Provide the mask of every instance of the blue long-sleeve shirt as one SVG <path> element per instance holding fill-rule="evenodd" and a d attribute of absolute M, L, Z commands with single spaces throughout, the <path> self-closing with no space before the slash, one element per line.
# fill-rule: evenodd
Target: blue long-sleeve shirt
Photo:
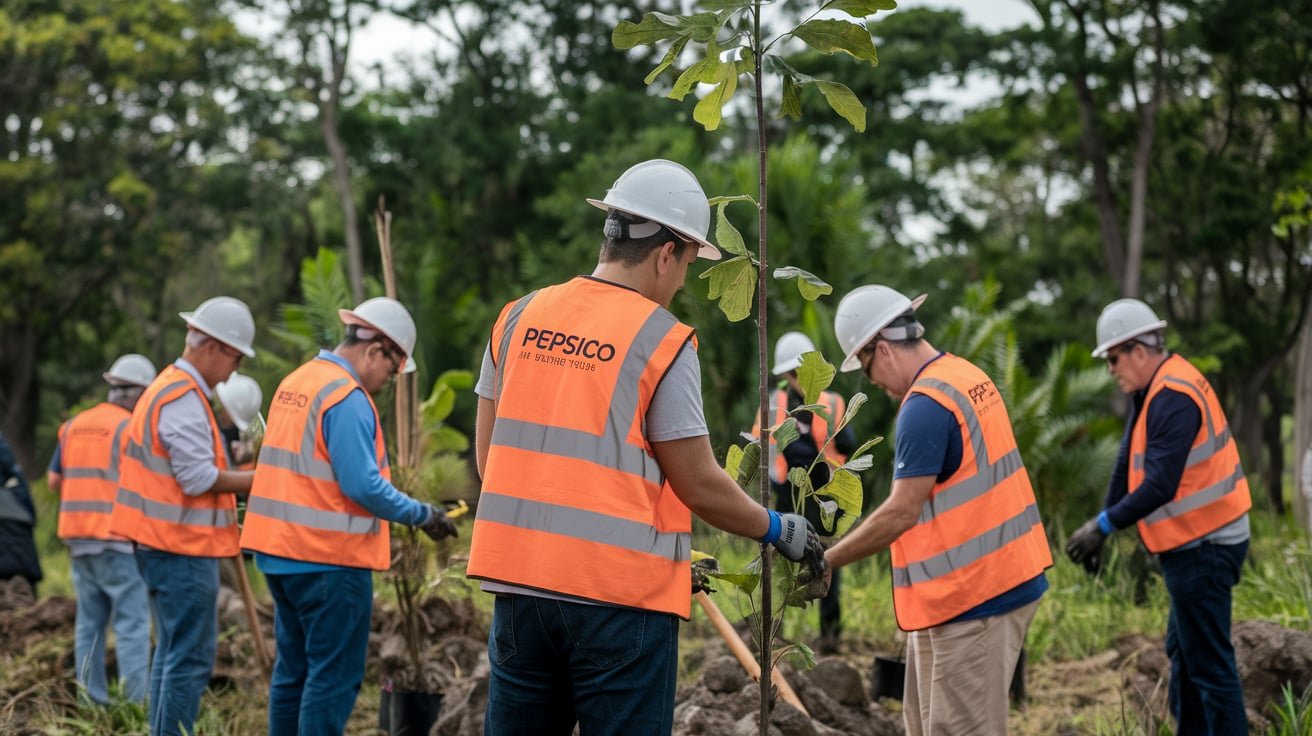
<path fill-rule="evenodd" d="M 426 522 L 430 513 L 426 505 L 408 496 L 382 476 L 375 455 L 376 415 L 362 388 L 356 388 L 341 401 L 325 411 L 322 422 L 324 438 L 333 472 L 344 495 L 378 518 L 413 526 Z M 342 567 L 307 562 L 258 553 L 256 562 L 265 574 L 290 574 L 336 570 Z M 329 351 L 321 350 L 316 359 L 330 361 L 341 366 L 359 380 L 349 362 Z"/>
<path fill-rule="evenodd" d="M 1128 486 L 1131 436 L 1139 414 L 1145 410 L 1146 389 L 1134 393 L 1117 461 L 1109 483 L 1105 501 L 1105 520 L 1115 529 L 1127 528 L 1173 499 L 1181 480 L 1194 439 L 1201 427 L 1202 417 L 1197 405 L 1186 394 L 1164 387 L 1146 407 L 1146 428 L 1147 438 L 1144 456 L 1144 481 L 1132 494 Z M 1108 531 L 1106 523 L 1099 522 L 1104 532 Z"/>

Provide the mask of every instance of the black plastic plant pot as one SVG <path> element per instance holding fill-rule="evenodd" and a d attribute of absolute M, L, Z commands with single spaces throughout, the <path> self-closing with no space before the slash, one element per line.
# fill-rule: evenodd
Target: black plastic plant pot
<path fill-rule="evenodd" d="M 439 717 L 443 696 L 439 693 L 408 692 L 383 689 L 380 693 L 379 722 L 379 730 L 391 736 L 427 736 Z"/>
<path fill-rule="evenodd" d="M 904 692 L 906 663 L 903 657 L 876 655 L 874 662 L 872 674 L 872 693 L 875 698 L 886 697 L 901 700 Z"/>

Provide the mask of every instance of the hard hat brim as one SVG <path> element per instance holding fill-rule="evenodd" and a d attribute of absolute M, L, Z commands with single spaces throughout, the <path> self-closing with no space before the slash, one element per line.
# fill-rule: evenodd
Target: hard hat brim
<path fill-rule="evenodd" d="M 145 384 L 118 376 L 114 376 L 107 372 L 102 373 L 103 380 L 112 386 L 115 385 L 129 385 L 144 388 L 148 387 L 149 384 Z"/>
<path fill-rule="evenodd" d="M 775 365 L 772 369 L 772 374 L 776 376 L 782 375 L 790 371 L 795 370 L 800 367 L 800 358 L 796 358 L 791 360 L 781 362 Z"/>
<path fill-rule="evenodd" d="M 844 359 L 839 368 L 840 372 L 850 372 L 862 367 L 858 355 L 861 349 L 883 329 L 908 309 L 904 309 L 892 314 L 865 333 L 863 337 L 856 341 L 852 349 L 844 355 Z M 927 293 L 923 293 L 910 300 L 909 311 L 915 312 L 927 299 Z"/>
<path fill-rule="evenodd" d="M 385 336 L 404 351 L 404 346 L 397 336 L 362 317 L 352 310 L 346 309 L 338 309 L 338 317 L 345 325 L 353 325 L 372 329 Z M 404 363 L 401 367 L 401 374 L 414 373 L 417 369 L 412 354 L 406 352 Z"/>
<path fill-rule="evenodd" d="M 194 312 L 189 311 L 177 313 L 188 326 L 225 345 L 237 350 L 247 357 L 254 358 L 256 354 L 253 348 L 235 344 L 213 334 L 197 323 L 193 318 Z"/>
<path fill-rule="evenodd" d="M 1123 335 L 1118 336 L 1114 339 L 1101 343 L 1092 351 L 1091 356 L 1096 359 L 1105 359 L 1112 348 L 1131 341 L 1140 336 L 1165 328 L 1168 323 L 1164 320 L 1158 320 L 1157 322 L 1147 325 Z"/>
<path fill-rule="evenodd" d="M 587 198 L 586 201 L 593 206 L 606 211 L 614 210 L 645 219 L 658 223 L 691 242 L 695 242 L 699 245 L 698 258 L 715 261 L 721 260 L 723 256 L 722 252 L 708 240 L 704 238 L 651 218 L 649 215 L 631 208 L 613 205 L 594 198 Z"/>

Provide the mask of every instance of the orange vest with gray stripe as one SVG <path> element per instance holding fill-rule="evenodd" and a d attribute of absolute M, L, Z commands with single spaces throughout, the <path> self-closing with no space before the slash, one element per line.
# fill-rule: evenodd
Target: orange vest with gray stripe
<path fill-rule="evenodd" d="M 60 539 L 94 539 L 124 541 L 122 537 L 110 533 L 111 516 L 119 484 L 120 445 L 131 416 L 130 410 L 112 403 L 104 402 L 79 414 L 62 425 L 59 431 L 60 462 L 62 466 L 57 534 Z"/>
<path fill-rule="evenodd" d="M 828 421 L 818 413 L 812 412 L 810 434 L 817 448 L 823 448 L 822 453 L 828 463 L 835 468 L 843 465 L 847 459 L 832 443 L 826 445 L 829 438 Z M 783 453 L 779 451 L 776 440 L 772 434 L 769 449 L 771 459 L 770 472 L 772 481 L 778 484 L 787 483 L 788 465 Z M 772 426 L 778 427 L 788 416 L 788 391 L 780 389 L 771 394 L 769 406 Z M 822 391 L 818 403 L 824 406 L 832 421 L 837 422 L 843 418 L 845 410 L 845 402 L 839 394 L 828 391 Z M 758 414 L 752 433 L 758 440 L 760 436 L 760 422 Z"/>
<path fill-rule="evenodd" d="M 1134 493 L 1145 480 L 1144 460 L 1147 443 L 1147 408 L 1154 397 L 1166 388 L 1187 395 L 1200 409 L 1203 421 L 1195 438 L 1174 498 L 1139 521 L 1138 529 L 1146 547 L 1153 553 L 1166 552 L 1198 539 L 1236 520 L 1251 508 L 1251 495 L 1235 442 L 1217 398 L 1206 378 L 1183 357 L 1172 355 L 1159 367 L 1150 384 L 1140 413 L 1132 430 L 1130 443 L 1129 492 Z"/>
<path fill-rule="evenodd" d="M 350 372 L 330 360 L 315 359 L 299 367 L 281 382 L 273 399 L 250 495 L 241 540 L 242 548 L 298 560 L 382 571 L 390 567 L 390 526 L 348 498 L 337 483 L 323 433 L 323 415 L 358 388 L 369 400 L 374 415 L 376 460 L 382 477 L 391 480 L 381 424 L 371 398 Z"/>
<path fill-rule="evenodd" d="M 1053 564 L 1028 474 L 1023 466 L 1005 405 L 994 383 L 981 370 L 962 358 L 946 354 L 925 366 L 902 403 L 914 393 L 923 394 L 953 413 L 961 432 L 963 454 L 960 467 L 947 480 L 936 482 L 916 524 L 891 545 L 894 608 L 899 627 L 906 631 L 921 630 L 942 624 L 979 605 L 1030 580 Z"/>
<path fill-rule="evenodd" d="M 473 533 L 468 576 L 626 607 L 690 617 L 691 513 L 667 483 L 645 436 L 645 417 L 657 386 L 682 349 L 696 349 L 692 328 L 679 322 L 670 312 L 631 289 L 580 276 L 564 284 L 542 289 L 506 306 L 493 328 L 490 346 L 495 367 L 495 418 Z"/>
<path fill-rule="evenodd" d="M 165 405 L 193 391 L 205 408 L 210 427 L 216 466 L 222 471 L 228 469 L 228 457 L 222 434 L 207 398 L 196 381 L 185 371 L 172 364 L 163 370 L 140 397 L 130 419 L 121 453 L 119 488 L 112 516 L 111 531 L 155 550 L 196 557 L 231 557 L 239 552 L 235 494 L 205 492 L 196 496 L 186 495 L 174 475 L 169 455 L 159 438 L 159 414 Z"/>

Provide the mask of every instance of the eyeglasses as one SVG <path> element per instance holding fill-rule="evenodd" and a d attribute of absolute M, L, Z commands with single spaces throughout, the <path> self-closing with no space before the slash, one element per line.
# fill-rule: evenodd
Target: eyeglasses
<path fill-rule="evenodd" d="M 877 337 L 869 342 L 858 351 L 857 355 L 862 367 L 863 373 L 868 373 L 871 365 L 873 364 L 877 345 L 882 339 Z"/>
<path fill-rule="evenodd" d="M 405 357 L 403 353 L 399 354 L 385 347 L 381 347 L 384 356 L 392 363 L 392 374 L 399 374 L 404 363 Z"/>
<path fill-rule="evenodd" d="M 1109 366 L 1113 368 L 1117 366 L 1119 360 L 1122 356 L 1126 355 L 1134 350 L 1137 344 L 1138 343 L 1132 343 L 1128 346 L 1118 351 L 1108 351 L 1106 359 Z"/>

